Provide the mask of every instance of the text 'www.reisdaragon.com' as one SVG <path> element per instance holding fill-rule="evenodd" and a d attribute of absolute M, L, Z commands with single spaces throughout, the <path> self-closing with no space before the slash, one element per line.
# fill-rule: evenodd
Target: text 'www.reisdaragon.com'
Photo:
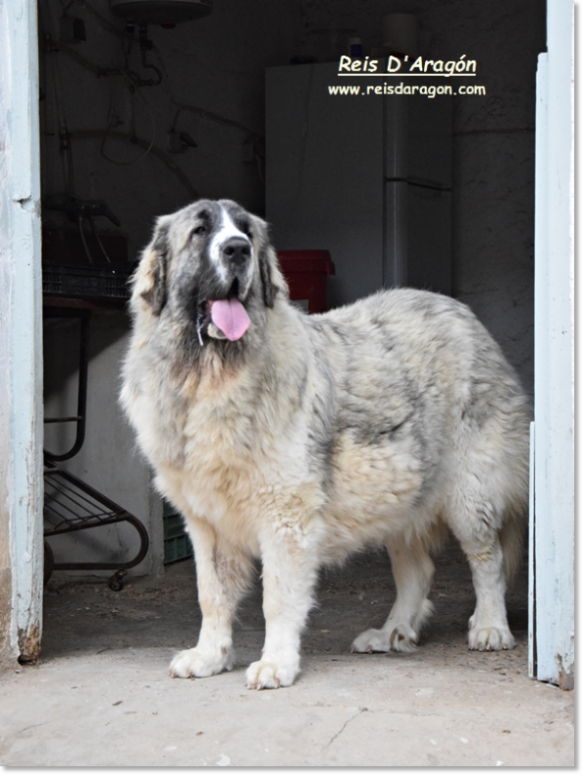
<path fill-rule="evenodd" d="M 486 87 L 482 85 L 459 85 L 453 86 L 449 84 L 435 86 L 431 85 L 406 84 L 402 83 L 396 84 L 383 82 L 383 84 L 355 85 L 331 85 L 327 87 L 329 95 L 334 96 L 381 96 L 404 95 L 421 95 L 431 99 L 440 96 L 486 96 Z"/>

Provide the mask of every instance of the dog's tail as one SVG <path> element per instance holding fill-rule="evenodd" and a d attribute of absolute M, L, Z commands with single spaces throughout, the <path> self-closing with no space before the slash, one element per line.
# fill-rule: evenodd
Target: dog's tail
<path fill-rule="evenodd" d="M 507 584 L 510 585 L 513 580 L 518 568 L 525 540 L 527 525 L 527 504 L 522 505 L 517 505 L 509 509 L 499 533 L 499 538 L 503 553 L 504 561 L 504 571 Z"/>

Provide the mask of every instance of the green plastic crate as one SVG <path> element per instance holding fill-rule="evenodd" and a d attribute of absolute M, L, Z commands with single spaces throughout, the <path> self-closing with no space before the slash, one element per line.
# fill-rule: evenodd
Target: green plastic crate
<path fill-rule="evenodd" d="M 163 510 L 163 516 L 164 542 L 164 563 L 167 564 L 186 559 L 192 558 L 194 554 L 192 545 L 188 534 L 185 529 L 184 522 L 182 516 L 177 513 L 164 514 L 167 511 Z"/>

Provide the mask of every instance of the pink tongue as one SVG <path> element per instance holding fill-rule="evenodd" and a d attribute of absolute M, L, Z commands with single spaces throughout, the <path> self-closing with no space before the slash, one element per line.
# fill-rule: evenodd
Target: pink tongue
<path fill-rule="evenodd" d="M 237 299 L 233 298 L 228 300 L 217 300 L 211 302 L 211 317 L 213 322 L 225 335 L 231 342 L 240 339 L 247 330 L 251 322 L 249 317 L 243 305 Z"/>

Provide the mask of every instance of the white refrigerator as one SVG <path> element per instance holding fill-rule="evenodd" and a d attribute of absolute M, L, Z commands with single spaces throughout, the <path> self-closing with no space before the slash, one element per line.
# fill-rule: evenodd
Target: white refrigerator
<path fill-rule="evenodd" d="M 277 249 L 328 249 L 336 266 L 336 275 L 329 278 L 329 307 L 351 302 L 383 287 L 410 286 L 451 294 L 451 122 L 453 97 L 440 96 L 368 94 L 365 85 L 409 83 L 407 78 L 387 77 L 339 78 L 336 62 L 268 68 L 266 72 L 266 216 L 272 228 L 273 242 Z M 331 95 L 329 86 L 360 85 L 360 95 Z"/>

